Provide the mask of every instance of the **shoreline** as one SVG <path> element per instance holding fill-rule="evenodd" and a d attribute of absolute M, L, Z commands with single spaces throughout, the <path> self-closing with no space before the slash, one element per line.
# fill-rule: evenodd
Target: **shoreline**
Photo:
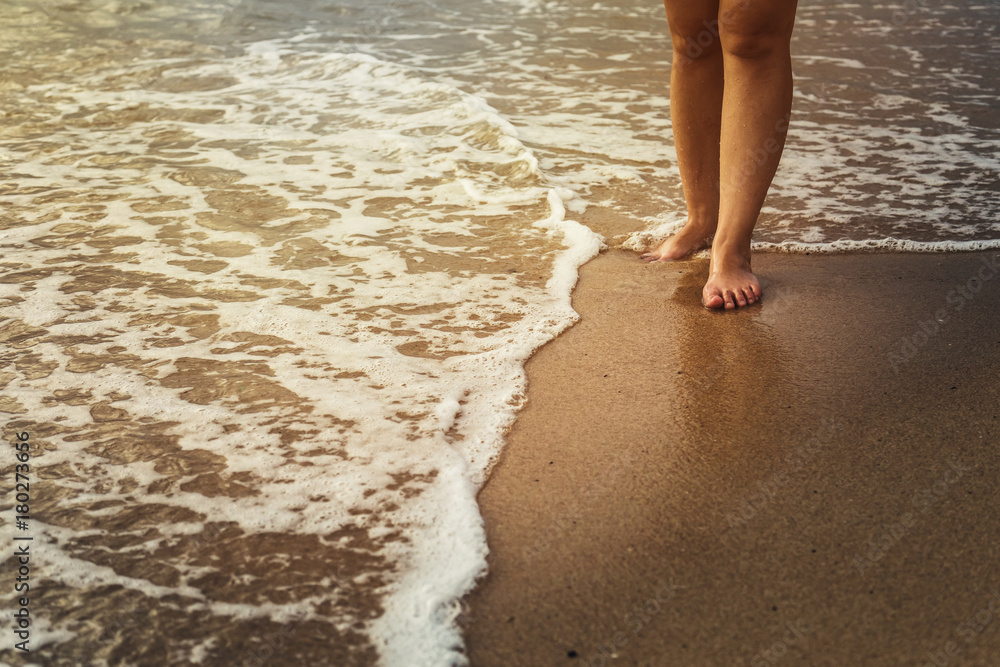
<path fill-rule="evenodd" d="M 753 262 L 766 290 L 761 305 L 720 314 L 703 308 L 698 298 L 708 267 L 705 259 L 646 266 L 634 253 L 613 248 L 582 267 L 572 303 L 582 319 L 527 361 L 528 399 L 478 500 L 488 533 L 490 572 L 467 599 L 466 648 L 472 665 L 547 665 L 922 664 L 941 651 L 972 663 L 1000 654 L 1000 631 L 990 623 L 967 624 L 982 608 L 998 614 L 1000 521 L 985 510 L 1000 503 L 996 488 L 1000 350 L 1000 277 L 1000 253 L 802 255 L 757 253 Z"/>

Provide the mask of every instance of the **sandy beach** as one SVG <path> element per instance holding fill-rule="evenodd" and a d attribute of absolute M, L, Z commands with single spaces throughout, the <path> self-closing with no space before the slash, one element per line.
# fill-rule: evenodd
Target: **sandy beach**
<path fill-rule="evenodd" d="M 528 402 L 509 435 L 507 448 L 479 497 L 488 532 L 490 573 L 468 599 L 467 640 L 471 665 L 988 665 L 1000 661 L 1000 532 L 997 450 L 1000 354 L 1000 252 L 932 254 L 756 255 L 755 268 L 765 285 L 764 303 L 738 312 L 709 312 L 698 303 L 708 260 L 646 265 L 633 253 L 613 248 L 584 266 L 572 303 L 583 319 L 528 361 Z M 617 230 L 597 211 L 587 223 L 606 234 Z"/>
<path fill-rule="evenodd" d="M 1000 665 L 996 458 L 1000 272 L 1000 3 L 799 3 L 791 42 L 793 90 L 788 124 L 753 100 L 739 105 L 741 127 L 778 119 L 736 183 L 746 187 L 784 148 L 752 235 L 759 247 L 787 251 L 756 256 L 764 303 L 734 313 L 710 312 L 699 305 L 708 259 L 645 265 L 634 250 L 679 224 L 687 208 L 673 127 L 689 126 L 670 30 L 659 2 L 559 3 L 514 0 L 413 2 L 15 0 L 0 25 L 1 97 L 0 415 L 12 474 L 0 503 L 7 578 L 0 608 L 10 626 L 0 665 L 270 666 L 765 665 Z M 724 32 L 707 19 L 690 46 L 713 53 Z M 724 63 L 724 80 L 755 82 Z"/>

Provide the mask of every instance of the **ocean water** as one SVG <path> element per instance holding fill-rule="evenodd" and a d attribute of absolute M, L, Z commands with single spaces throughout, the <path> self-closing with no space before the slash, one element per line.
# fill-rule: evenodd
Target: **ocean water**
<path fill-rule="evenodd" d="M 642 247 L 672 230 L 684 217 L 670 131 L 668 89 L 670 53 L 662 7 L 656 3 L 267 1 L 257 0 L 6 0 L 0 28 L 0 245 L 0 377 L 4 438 L 28 431 L 32 444 L 31 535 L 32 654 L 1 648 L 8 664 L 463 665 L 461 598 L 485 571 L 486 544 L 475 498 L 525 397 L 524 360 L 576 320 L 568 299 L 579 266 L 605 246 Z M 797 96 L 785 154 L 754 237 L 760 251 L 955 250 L 1000 246 L 1000 83 L 996 74 L 1000 5 L 802 3 L 793 44 Z M 593 204 L 635 218 L 635 233 L 606 239 L 575 221 Z M 4 536 L 13 532 L 13 498 L 0 499 Z M 4 616 L 16 606 L 9 588 L 0 594 Z"/>

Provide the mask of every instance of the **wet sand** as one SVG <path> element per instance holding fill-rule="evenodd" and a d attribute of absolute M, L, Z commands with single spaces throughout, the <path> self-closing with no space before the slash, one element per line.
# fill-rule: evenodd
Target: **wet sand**
<path fill-rule="evenodd" d="M 1000 456 L 996 450 L 1000 427 L 1000 253 L 805 255 L 760 254 L 754 260 L 766 290 L 762 304 L 735 313 L 710 312 L 698 303 L 708 260 L 645 265 L 631 252 L 610 249 L 584 267 L 572 303 L 583 319 L 528 361 L 528 402 L 509 435 L 507 448 L 479 497 L 488 532 L 490 573 L 468 599 L 467 640 L 471 665 L 925 665 L 986 665 L 1000 662 Z"/>

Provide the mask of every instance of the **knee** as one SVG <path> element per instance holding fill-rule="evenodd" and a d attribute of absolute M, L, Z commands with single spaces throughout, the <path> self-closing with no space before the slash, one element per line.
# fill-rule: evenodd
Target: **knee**
<path fill-rule="evenodd" d="M 729 56 L 744 59 L 759 59 L 788 53 L 792 29 L 792 22 L 783 23 L 773 20 L 773 17 L 742 17 L 725 19 L 719 23 L 719 40 L 723 53 Z"/>
<path fill-rule="evenodd" d="M 710 58 L 721 53 L 721 49 L 718 20 L 713 19 L 705 19 L 699 23 L 691 21 L 688 25 L 671 26 L 671 39 L 676 62 L 681 59 L 689 62 L 703 60 Z"/>

